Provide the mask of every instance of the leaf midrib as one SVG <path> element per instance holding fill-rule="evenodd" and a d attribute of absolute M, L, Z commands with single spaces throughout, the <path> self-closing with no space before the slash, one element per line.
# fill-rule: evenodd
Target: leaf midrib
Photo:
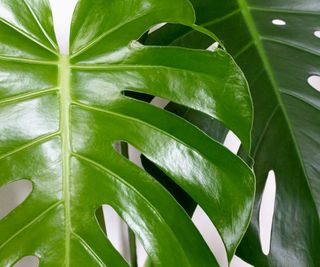
<path fill-rule="evenodd" d="M 65 266 L 70 266 L 70 244 L 71 236 L 73 235 L 79 238 L 81 237 L 72 231 L 71 224 L 70 201 L 70 160 L 73 155 L 81 159 L 85 159 L 96 167 L 100 167 L 105 171 L 111 172 L 108 169 L 101 166 L 97 163 L 79 155 L 73 152 L 71 148 L 70 113 L 70 109 L 73 103 L 78 105 L 81 103 L 74 103 L 71 98 L 71 88 L 70 84 L 71 76 L 71 65 L 69 61 L 69 56 L 60 55 L 58 70 L 60 94 L 60 131 L 62 146 L 62 150 L 61 154 L 62 158 L 62 171 L 63 193 L 62 203 L 64 203 L 64 212 L 65 234 Z M 167 227 L 179 245 L 179 242 L 175 234 L 160 214 L 154 207 L 143 195 L 130 185 L 126 184 L 132 189 L 143 199 L 144 199 L 151 209 L 156 213 L 158 217 Z M 103 266 L 105 266 L 97 254 L 94 253 L 94 258 Z M 125 181 L 118 176 L 114 174 L 112 175 L 122 182 Z M 185 255 L 185 249 L 181 246 L 181 252 Z M 191 266 L 188 260 L 187 262 L 188 266 Z M 186 255 L 185 259 L 189 258 Z M 91 252 L 95 252 L 92 249 Z"/>
<path fill-rule="evenodd" d="M 70 259 L 69 261 L 70 249 L 71 222 L 70 209 L 70 158 L 71 154 L 70 141 L 70 128 L 69 124 L 70 120 L 70 105 L 71 101 L 70 92 L 70 70 L 69 57 L 64 55 L 60 56 L 58 73 L 59 77 L 60 97 L 60 125 L 62 148 L 62 171 L 63 193 L 64 208 L 65 218 L 64 216 L 65 224 L 65 265 L 69 267 Z"/>
<path fill-rule="evenodd" d="M 311 189 L 311 187 L 305 167 L 298 144 L 291 125 L 288 114 L 285 107 L 279 90 L 278 91 L 279 86 L 278 85 L 266 52 L 264 47 L 258 30 L 250 10 L 251 8 L 246 0 L 237 0 L 246 24 L 253 39 L 260 57 L 263 65 L 266 71 L 269 78 L 278 103 L 281 110 L 284 116 L 285 121 L 287 125 L 290 136 L 294 145 L 294 148 L 297 154 L 298 158 L 300 164 L 308 187 L 315 210 L 317 211 L 317 207 L 315 202 L 315 198 Z"/>

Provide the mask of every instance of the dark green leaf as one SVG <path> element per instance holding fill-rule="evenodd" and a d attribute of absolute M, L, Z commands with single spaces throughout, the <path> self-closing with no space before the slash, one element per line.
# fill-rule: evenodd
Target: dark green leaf
<path fill-rule="evenodd" d="M 315 37 L 315 31 L 319 30 L 320 6 L 317 0 L 294 1 L 260 0 L 219 1 L 203 0 L 194 0 L 198 20 L 196 22 L 215 32 L 243 69 L 250 85 L 255 109 L 252 155 L 255 161 L 255 171 L 257 179 L 257 190 L 254 213 L 249 229 L 238 251 L 243 258 L 256 266 L 319 266 L 320 262 L 319 246 L 320 228 L 319 220 L 320 208 L 320 160 L 319 156 L 320 146 L 320 95 L 307 81 L 310 76 L 320 76 L 319 44 L 320 39 Z M 265 183 L 269 170 L 275 170 L 277 190 L 271 238 L 271 250 L 267 256 L 262 253 L 259 238 L 259 209 Z M 206 48 L 213 42 L 207 38 L 185 26 L 169 25 L 149 36 L 145 43 L 184 45 L 188 47 Z M 275 19 L 283 20 L 287 25 L 278 26 L 271 23 Z"/>

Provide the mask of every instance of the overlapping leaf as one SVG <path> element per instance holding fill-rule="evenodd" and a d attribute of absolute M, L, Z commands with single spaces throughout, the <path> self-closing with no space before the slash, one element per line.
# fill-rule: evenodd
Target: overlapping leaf
<path fill-rule="evenodd" d="M 233 254 L 249 222 L 254 194 L 254 179 L 250 168 L 241 160 L 191 124 L 173 114 L 127 96 L 126 91 L 140 92 L 162 97 L 200 111 L 220 120 L 237 134 L 246 146 L 250 147 L 250 133 L 252 117 L 251 102 L 245 78 L 230 56 L 224 51 L 211 52 L 181 48 L 147 47 L 131 41 L 137 39 L 154 24 L 165 21 L 190 25 L 194 24 L 194 12 L 189 2 L 184 0 L 168 1 L 139 0 L 134 1 L 100 0 L 95 1 L 81 0 L 74 14 L 71 31 L 70 57 L 58 54 L 48 2 L 44 0 L 23 1 L 1 0 L 0 5 L 0 99 L 0 186 L 22 179 L 30 179 L 34 190 L 24 202 L 0 221 L 0 266 L 10 266 L 26 254 L 39 256 L 41 266 L 129 266 L 100 230 L 94 212 L 103 204 L 110 204 L 128 224 L 140 239 L 155 266 L 217 266 L 216 260 L 185 212 L 172 196 L 151 176 L 119 154 L 114 147 L 115 142 L 124 141 L 134 146 L 159 167 L 205 209 L 221 234 L 230 258 Z"/>
<path fill-rule="evenodd" d="M 255 108 L 255 117 L 252 154 L 255 160 L 255 171 L 257 178 L 257 193 L 253 219 L 244 240 L 237 253 L 256 266 L 318 266 L 320 262 L 319 253 L 320 226 L 319 222 L 320 196 L 319 192 L 320 176 L 319 152 L 320 148 L 320 115 L 319 111 L 320 101 L 319 93 L 307 81 L 310 76 L 320 76 L 319 41 L 315 34 L 318 29 L 320 5 L 316 0 L 298 1 L 268 1 L 264 0 L 254 1 L 225 1 L 193 0 L 198 18 L 197 23 L 217 33 L 245 73 L 249 83 Z M 271 238 L 271 250 L 267 256 L 262 253 L 259 238 L 259 208 L 267 175 L 270 170 L 275 170 L 277 190 Z M 207 48 L 213 41 L 186 27 L 170 25 L 148 37 L 147 43 L 183 45 L 190 47 Z M 282 20 L 282 27 L 272 24 L 273 19 Z"/>

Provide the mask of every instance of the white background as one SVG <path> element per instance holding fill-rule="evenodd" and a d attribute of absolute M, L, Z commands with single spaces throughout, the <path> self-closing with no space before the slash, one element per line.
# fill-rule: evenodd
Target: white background
<path fill-rule="evenodd" d="M 77 0 L 51 0 L 56 34 L 60 49 L 62 54 L 68 54 L 68 45 L 69 27 L 73 10 Z M 198 228 L 219 262 L 224 267 L 228 267 L 225 249 L 219 236 L 216 230 L 202 209 L 198 207 L 193 217 L 193 221 Z M 265 193 L 262 202 L 260 214 L 260 221 L 262 245 L 264 253 L 268 253 L 274 201 L 275 189 L 275 177 L 274 172 L 270 171 L 265 190 Z M 105 214 L 105 219 L 107 223 L 107 230 L 108 236 L 114 245 L 121 253 L 124 257 L 128 258 L 127 233 L 126 226 L 112 209 L 106 205 L 104 208 Z M 32 189 L 29 182 L 23 181 L 18 183 L 5 186 L 0 189 L 0 219 L 25 199 Z M 236 154 L 240 144 L 238 140 L 230 131 L 224 144 Z M 19 262 L 16 266 L 25 267 L 37 266 L 37 259 L 34 257 L 26 257 Z M 139 266 L 142 266 L 146 256 L 146 254 L 140 244 L 138 244 L 138 254 Z M 235 256 L 231 264 L 232 267 L 246 267 L 250 266 Z M 139 163 L 139 155 L 134 151 L 130 151 L 130 159 L 135 162 Z M 160 100 L 156 99 L 152 102 L 156 105 L 160 106 L 165 104 Z"/>

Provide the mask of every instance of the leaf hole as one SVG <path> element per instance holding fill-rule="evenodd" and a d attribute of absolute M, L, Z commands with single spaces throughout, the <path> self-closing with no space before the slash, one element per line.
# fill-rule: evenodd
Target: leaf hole
<path fill-rule="evenodd" d="M 229 266 L 227 256 L 226 250 L 220 235 L 216 228 L 202 208 L 198 205 L 192 217 L 192 220 L 202 236 L 214 255 L 218 262 L 220 267 L 254 267 L 235 255 L 232 259 Z"/>
<path fill-rule="evenodd" d="M 195 202 L 189 195 L 185 190 L 176 183 L 162 170 L 154 163 L 141 153 L 141 159 L 142 165 L 145 171 L 151 175 L 153 177 L 164 187 L 173 195 L 176 200 L 185 210 L 189 215 L 190 216 L 192 215 L 196 207 L 196 203 Z"/>
<path fill-rule="evenodd" d="M 39 265 L 39 258 L 35 256 L 26 256 L 22 258 L 19 261 L 14 264 L 14 267 L 38 267 Z"/>
<path fill-rule="evenodd" d="M 320 92 L 320 76 L 314 75 L 313 75 L 309 77 L 307 81 L 308 81 L 308 84 L 316 90 Z"/>
<path fill-rule="evenodd" d="M 259 214 L 260 241 L 263 253 L 266 255 L 268 255 L 270 251 L 271 236 L 272 228 L 272 224 L 274 211 L 276 192 L 276 187 L 275 174 L 272 169 L 268 174 L 262 196 Z"/>
<path fill-rule="evenodd" d="M 241 142 L 239 138 L 231 131 L 229 131 L 226 137 L 224 142 L 224 146 L 229 149 L 232 153 L 237 154 L 241 145 Z"/>
<path fill-rule="evenodd" d="M 165 25 L 168 23 L 165 22 L 157 24 L 149 29 L 148 34 L 150 34 L 165 26 Z"/>
<path fill-rule="evenodd" d="M 170 101 L 166 99 L 148 94 L 135 91 L 125 90 L 121 92 L 121 94 L 127 97 L 131 98 L 145 102 L 147 102 L 154 106 L 164 109 Z"/>
<path fill-rule="evenodd" d="M 279 26 L 283 26 L 287 24 L 286 21 L 285 21 L 281 19 L 273 19 L 272 22 L 272 24 Z"/>
<path fill-rule="evenodd" d="M 98 219 L 100 225 L 103 229 L 108 239 L 116 250 L 117 250 L 124 259 L 129 263 L 131 262 L 130 248 L 129 243 L 129 230 L 132 234 L 132 231 L 127 224 L 115 210 L 112 206 L 104 204 L 100 209 L 104 212 L 98 216 L 103 216 L 103 220 Z M 146 252 L 138 238 L 136 238 L 135 241 L 136 253 L 137 257 L 138 267 L 142 267 L 148 256 Z M 98 212 L 100 212 L 98 208 Z M 103 226 L 101 225 L 103 222 Z"/>
<path fill-rule="evenodd" d="M 141 161 L 141 152 L 129 143 L 128 143 L 124 141 L 117 141 L 113 143 L 113 146 L 116 151 L 117 152 L 126 158 L 140 168 L 144 169 L 143 168 Z"/>
<path fill-rule="evenodd" d="M 202 208 L 198 205 L 192 217 L 192 220 L 195 225 L 206 242 L 213 253 L 218 262 L 220 266 L 225 267 L 229 266 L 228 265 L 227 254 L 222 240 L 216 228 Z"/>
<path fill-rule="evenodd" d="M 33 186 L 31 181 L 25 179 L 21 179 L 13 182 L 11 182 L 5 185 L 0 188 L 0 220 L 6 216 L 24 201 L 25 201 L 32 191 Z"/>
<path fill-rule="evenodd" d="M 130 152 L 131 149 L 136 155 L 137 158 L 140 154 L 143 169 L 159 182 L 163 186 L 169 191 L 182 206 L 191 217 L 193 213 L 193 221 L 207 243 L 212 250 L 217 259 L 221 265 L 227 267 L 228 265 L 227 260 L 227 256 L 225 248 L 222 240 L 216 228 L 207 215 L 200 207 L 196 205 L 195 201 L 187 193 L 166 174 L 164 170 L 160 169 L 157 165 L 141 153 L 138 149 L 124 141 L 115 142 L 119 148 L 122 142 L 129 146 L 129 157 L 133 162 Z M 139 245 L 137 242 L 137 250 L 138 254 L 139 266 L 142 266 L 143 260 L 139 260 L 142 258 L 146 259 L 146 252 L 139 250 Z M 234 258 L 235 262 L 237 263 L 241 262 L 240 258 Z M 250 265 L 246 264 L 242 261 L 242 266 L 252 266 Z M 140 161 L 139 160 L 139 164 L 134 163 L 140 167 Z M 121 150 L 117 149 L 118 153 Z"/>
<path fill-rule="evenodd" d="M 138 167 L 145 171 L 150 175 L 169 191 L 186 211 L 190 216 L 191 216 L 195 209 L 196 205 L 194 201 L 184 189 L 177 184 L 158 166 L 144 155 L 135 147 L 129 143 L 122 141 L 115 141 L 114 144 L 114 148 L 116 152 L 127 158 L 130 161 Z M 125 153 L 121 153 L 121 146 L 127 147 L 128 152 L 126 156 Z"/>
<path fill-rule="evenodd" d="M 315 31 L 314 34 L 315 37 L 320 38 L 320 31 Z"/>
<path fill-rule="evenodd" d="M 128 227 L 127 225 L 114 209 L 109 205 L 104 205 L 102 206 L 103 210 L 104 219 L 106 230 L 106 234 L 109 240 L 117 251 L 121 254 L 123 258 L 127 260 L 129 263 L 130 259 L 130 254 L 128 246 L 127 247 L 128 241 L 128 234 L 127 236 Z"/>
<path fill-rule="evenodd" d="M 235 255 L 232 260 L 230 264 L 230 267 L 254 267 L 254 266 L 246 262 L 237 256 Z"/>
<path fill-rule="evenodd" d="M 218 49 L 219 45 L 219 43 L 218 42 L 214 42 L 214 43 L 210 45 L 207 49 L 209 51 L 214 51 Z"/>
<path fill-rule="evenodd" d="M 137 257 L 138 267 L 144 267 L 146 262 L 149 259 L 149 260 L 151 259 L 147 257 L 149 256 L 148 255 L 139 239 L 137 237 L 136 239 L 136 245 Z"/>
<path fill-rule="evenodd" d="M 121 91 L 121 93 L 122 95 L 127 97 L 130 98 L 141 101 L 145 102 L 150 103 L 154 97 L 153 95 L 148 94 L 136 91 L 128 90 L 125 90 Z"/>
<path fill-rule="evenodd" d="M 164 108 L 168 105 L 170 101 L 166 99 L 159 97 L 154 97 L 150 103 L 151 104 L 155 106 L 160 108 Z"/>
<path fill-rule="evenodd" d="M 177 184 L 158 166 L 148 158 L 144 155 L 135 147 L 129 143 L 122 141 L 115 141 L 114 144 L 114 149 L 120 154 L 126 158 L 138 167 L 145 171 L 150 175 L 169 191 L 186 211 L 191 216 L 196 206 L 194 201 L 184 189 Z M 127 147 L 127 154 L 122 152 L 121 151 L 121 146 Z"/>

